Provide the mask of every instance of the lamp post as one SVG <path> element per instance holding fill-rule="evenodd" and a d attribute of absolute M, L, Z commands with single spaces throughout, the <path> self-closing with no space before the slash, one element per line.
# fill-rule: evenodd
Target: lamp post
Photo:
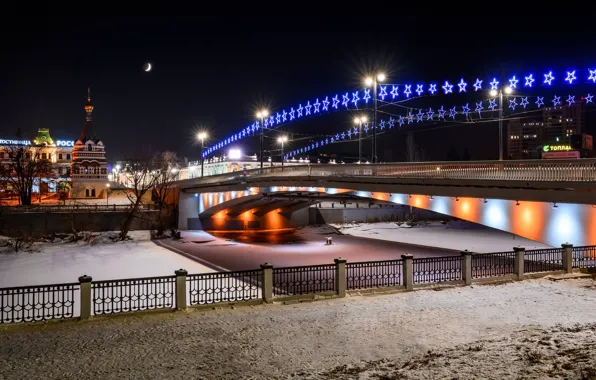
<path fill-rule="evenodd" d="M 106 184 L 106 206 L 110 205 L 109 204 L 109 196 L 110 188 L 110 184 L 108 184 L 110 183 Z"/>
<path fill-rule="evenodd" d="M 281 162 L 282 170 L 283 172 L 284 160 L 284 156 L 283 158 L 284 150 L 284 143 L 288 140 L 287 136 L 282 136 L 278 138 L 278 141 L 281 145 Z"/>
<path fill-rule="evenodd" d="M 359 130 L 359 134 L 358 145 L 359 145 L 358 162 L 359 164 L 362 163 L 362 124 L 367 122 L 367 118 L 366 116 L 362 116 L 360 117 L 356 117 L 354 121 L 358 126 Z"/>
<path fill-rule="evenodd" d="M 372 163 L 376 163 L 377 159 L 376 126 L 377 102 L 377 90 L 378 82 L 384 81 L 386 77 L 383 73 L 380 73 L 375 76 L 366 78 L 365 81 L 365 85 L 373 87 L 373 110 L 372 127 L 373 131 L 372 146 Z"/>
<path fill-rule="evenodd" d="M 264 125 L 264 119 L 269 116 L 269 112 L 267 110 L 263 110 L 258 112 L 257 112 L 256 116 L 260 119 L 261 124 L 260 135 L 260 167 L 262 170 L 263 166 L 263 148 L 264 130 L 265 126 Z"/>
<path fill-rule="evenodd" d="M 204 175 L 204 140 L 206 139 L 207 135 L 205 132 L 200 132 L 198 135 L 198 139 L 200 140 L 201 144 L 201 177 L 205 176 Z"/>
<path fill-rule="evenodd" d="M 498 123 L 499 123 L 498 127 L 499 149 L 499 161 L 503 161 L 503 129 L 502 125 L 503 121 L 503 90 L 499 89 L 498 91 L 494 89 L 490 91 L 490 95 L 494 97 L 499 96 L 499 112 Z M 504 90 L 507 95 L 512 93 L 513 89 L 508 85 Z"/>

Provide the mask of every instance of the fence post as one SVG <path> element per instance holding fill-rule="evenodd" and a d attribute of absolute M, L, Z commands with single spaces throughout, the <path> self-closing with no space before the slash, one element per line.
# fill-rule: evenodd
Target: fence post
<path fill-rule="evenodd" d="M 91 287 L 92 283 L 92 277 L 85 275 L 79 277 L 78 279 L 80 286 L 80 319 L 82 320 L 89 319 L 91 315 L 92 297 L 92 291 Z"/>
<path fill-rule="evenodd" d="M 467 250 L 461 252 L 462 259 L 461 272 L 462 279 L 465 283 L 465 285 L 471 285 L 472 283 L 472 253 Z"/>
<path fill-rule="evenodd" d="M 403 277 L 403 284 L 408 292 L 409 291 L 413 290 L 413 255 L 409 254 L 405 254 L 401 256 L 403 261 L 402 275 Z"/>
<path fill-rule="evenodd" d="M 188 273 L 185 269 L 180 269 L 175 271 L 176 279 L 175 287 L 176 306 L 176 310 L 181 311 L 185 310 L 187 306 L 187 302 L 186 298 L 187 292 L 186 285 L 186 281 Z"/>
<path fill-rule="evenodd" d="M 514 247 L 513 249 L 516 255 L 514 265 L 514 271 L 520 281 L 524 278 L 524 266 L 525 252 L 525 248 L 523 247 Z"/>
<path fill-rule="evenodd" d="M 337 295 L 342 298 L 346 295 L 347 284 L 346 277 L 346 264 L 347 260 L 340 257 L 333 260 L 335 261 L 336 267 L 335 280 Z"/>
<path fill-rule="evenodd" d="M 260 265 L 263 272 L 263 276 L 262 293 L 263 301 L 267 303 L 271 303 L 273 299 L 273 265 L 268 263 Z"/>
<path fill-rule="evenodd" d="M 568 243 L 566 243 L 561 245 L 563 249 L 562 255 L 562 259 L 563 269 L 566 273 L 571 273 L 573 272 L 573 268 L 572 251 L 573 245 Z"/>

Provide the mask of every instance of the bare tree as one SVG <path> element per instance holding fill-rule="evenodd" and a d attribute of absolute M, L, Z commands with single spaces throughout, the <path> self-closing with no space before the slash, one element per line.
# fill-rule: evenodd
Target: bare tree
<path fill-rule="evenodd" d="M 158 210 L 158 215 L 157 236 L 162 236 L 165 230 L 165 217 L 170 214 L 174 202 L 172 188 L 173 183 L 177 179 L 179 171 L 179 160 L 175 153 L 166 151 L 159 154 L 155 157 L 153 171 L 155 172 L 154 187 L 154 194 Z"/>
<path fill-rule="evenodd" d="M 12 146 L 5 148 L 4 152 L 8 154 L 8 160 L 0 164 L 0 179 L 10 184 L 13 189 L 18 195 L 22 205 L 30 205 L 32 201 L 33 186 L 37 183 L 41 193 L 41 183 L 42 178 L 53 178 L 53 174 L 52 165 L 49 159 L 45 158 L 41 151 L 42 147 L 20 146 Z"/>

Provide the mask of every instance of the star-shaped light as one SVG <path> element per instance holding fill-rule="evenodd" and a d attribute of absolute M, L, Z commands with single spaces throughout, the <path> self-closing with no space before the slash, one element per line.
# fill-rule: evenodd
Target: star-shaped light
<path fill-rule="evenodd" d="M 428 91 L 433 95 L 437 92 L 437 84 L 430 84 L 429 87 Z"/>
<path fill-rule="evenodd" d="M 532 85 L 535 80 L 533 77 L 533 74 L 529 74 L 531 75 L 525 77 L 525 86 L 530 87 L 532 87 Z"/>
<path fill-rule="evenodd" d="M 300 103 L 299 106 L 297 109 L 297 117 L 302 117 L 303 115 L 303 109 L 304 109 Z"/>
<path fill-rule="evenodd" d="M 342 132 L 341 137 L 342 140 L 345 139 L 345 132 Z"/>
<path fill-rule="evenodd" d="M 433 108 L 429 108 L 428 112 L 426 112 L 427 116 L 427 120 L 433 120 L 433 117 L 435 113 L 432 109 Z"/>
<path fill-rule="evenodd" d="M 400 127 L 403 126 L 404 122 L 405 124 L 404 116 L 401 116 L 400 114 L 398 121 L 398 123 Z"/>
<path fill-rule="evenodd" d="M 333 108 L 337 109 L 340 102 L 338 98 L 338 95 L 335 95 L 332 99 L 333 104 L 332 105 Z"/>
<path fill-rule="evenodd" d="M 590 74 L 588 78 L 588 80 L 592 80 L 594 84 L 595 82 L 596 84 L 596 69 L 594 70 L 588 69 L 588 70 Z"/>
<path fill-rule="evenodd" d="M 380 91 L 379 96 L 383 101 L 387 95 L 387 86 L 380 86 Z"/>
<path fill-rule="evenodd" d="M 342 101 L 342 105 L 347 108 L 348 106 L 349 100 L 350 102 L 349 95 L 348 93 L 344 93 L 346 94 L 342 95 L 343 99 Z"/>
<path fill-rule="evenodd" d="M 449 117 L 452 117 L 450 118 L 455 119 L 457 113 L 455 105 L 453 108 L 449 110 L 450 114 Z"/>
<path fill-rule="evenodd" d="M 548 72 L 550 73 L 544 74 L 544 83 L 550 85 L 552 85 L 552 82 L 555 78 L 552 73 L 552 71 Z"/>
<path fill-rule="evenodd" d="M 496 78 L 492 78 L 494 79 L 489 83 L 491 87 L 491 90 L 498 90 L 499 80 L 498 82 Z"/>
<path fill-rule="evenodd" d="M 421 108 L 418 113 L 416 115 L 417 122 L 421 122 L 422 121 L 424 116 L 424 113 Z"/>
<path fill-rule="evenodd" d="M 482 86 L 483 80 L 481 80 L 477 78 L 474 84 L 473 84 L 475 92 L 481 90 Z"/>
<path fill-rule="evenodd" d="M 467 83 L 465 82 L 463 78 L 462 78 L 460 82 L 461 83 L 458 83 L 459 88 L 459 92 L 466 92 Z"/>
<path fill-rule="evenodd" d="M 407 115 L 408 123 L 409 124 L 413 122 L 413 119 L 414 115 L 410 112 L 408 112 L 408 117 Z"/>
<path fill-rule="evenodd" d="M 513 109 L 514 111 L 515 109 L 518 105 L 516 98 L 514 98 L 509 100 L 509 108 Z"/>
<path fill-rule="evenodd" d="M 282 112 L 282 121 L 285 122 L 287 121 L 287 113 L 284 109 Z"/>
<path fill-rule="evenodd" d="M 405 90 L 403 92 L 406 96 L 406 97 L 410 98 L 409 97 L 412 92 L 411 87 L 411 85 L 405 85 Z"/>
<path fill-rule="evenodd" d="M 538 106 L 536 107 L 539 108 L 544 105 L 544 97 L 537 97 L 537 101 L 534 103 Z"/>
<path fill-rule="evenodd" d="M 357 107 L 357 104 L 360 99 L 358 95 L 358 91 L 357 91 L 352 94 L 352 98 L 351 102 L 354 103 L 354 106 Z"/>
<path fill-rule="evenodd" d="M 335 142 L 335 138 L 333 136 L 330 140 L 331 143 L 334 143 Z"/>
<path fill-rule="evenodd" d="M 310 103 L 310 101 L 308 101 L 306 106 L 304 107 L 305 109 L 305 115 L 309 115 L 311 114 L 311 110 L 312 106 Z"/>
<path fill-rule="evenodd" d="M 269 123 L 269 119 L 267 118 L 265 118 L 264 121 L 264 126 L 267 127 L 268 127 Z"/>
<path fill-rule="evenodd" d="M 585 98 L 586 104 L 588 103 L 592 103 L 593 101 L 593 99 L 594 95 L 588 94 Z"/>
<path fill-rule="evenodd" d="M 469 103 L 466 103 L 462 108 L 462 113 L 466 115 L 467 117 L 470 111 Z"/>
<path fill-rule="evenodd" d="M 329 103 L 330 103 L 328 99 L 328 97 L 326 97 L 322 102 L 323 107 L 322 107 L 324 111 L 327 111 L 328 109 Z"/>
<path fill-rule="evenodd" d="M 278 125 L 281 121 L 281 116 L 278 111 L 276 114 L 275 120 Z"/>
<path fill-rule="evenodd" d="M 442 87 L 444 90 L 445 94 L 452 93 L 452 91 L 453 85 L 449 84 L 448 80 L 447 82 L 446 80 L 445 83 Z"/>
<path fill-rule="evenodd" d="M 496 101 L 496 99 L 489 99 L 489 104 L 487 108 L 490 109 L 492 110 L 490 111 L 494 111 L 497 106 Z"/>
<path fill-rule="evenodd" d="M 338 133 L 337 133 L 335 137 L 335 140 L 339 140 L 340 136 Z"/>
<path fill-rule="evenodd" d="M 291 107 L 289 114 L 290 120 L 294 120 L 295 116 L 295 111 L 293 107 Z M 267 126 L 267 121 L 265 118 L 265 126 Z"/>
<path fill-rule="evenodd" d="M 439 110 L 438 108 L 438 118 L 443 119 L 445 118 L 445 115 L 446 111 L 445 111 L 443 106 L 441 106 Z"/>
<path fill-rule="evenodd" d="M 556 106 L 561 104 L 560 96 L 557 96 L 555 95 L 552 101 L 553 101 L 553 105 Z"/>
<path fill-rule="evenodd" d="M 385 121 L 383 120 L 381 120 L 379 124 L 380 131 L 381 129 L 382 131 L 385 127 Z"/>
<path fill-rule="evenodd" d="M 567 100 L 566 101 L 568 104 L 569 107 L 570 105 L 575 103 L 575 96 L 573 96 L 569 95 Z"/>
<path fill-rule="evenodd" d="M 352 134 L 352 130 L 350 128 L 347 132 L 348 138 L 351 138 Z"/>
<path fill-rule="evenodd" d="M 368 124 L 369 123 L 365 124 L 364 129 L 365 132 L 368 133 L 369 128 Z"/>
<path fill-rule="evenodd" d="M 480 114 L 484 108 L 483 106 L 483 102 L 481 101 L 477 103 L 476 104 L 475 112 L 478 112 Z"/>
<path fill-rule="evenodd" d="M 371 99 L 370 90 L 371 89 L 365 89 L 364 92 L 363 100 L 368 104 L 369 100 Z"/>
<path fill-rule="evenodd" d="M 251 127 L 250 127 L 254 133 L 255 130 L 255 124 L 257 125 L 257 129 L 258 129 L 260 124 L 257 120 L 257 122 L 253 123 Z M 250 133 L 250 129 L 249 131 L 247 126 L 247 133 Z M 224 144 L 226 141 L 227 140 L 224 140 Z"/>
<path fill-rule="evenodd" d="M 423 85 L 419 84 L 420 85 L 415 85 L 417 86 L 416 91 L 416 92 L 420 97 L 423 92 L 424 92 Z"/>
<path fill-rule="evenodd" d="M 313 103 L 314 109 L 314 113 L 319 113 L 320 111 L 320 109 L 321 103 L 320 103 L 318 98 L 317 98 L 315 103 Z"/>
<path fill-rule="evenodd" d="M 392 86 L 392 89 L 390 93 L 392 95 L 392 99 L 395 99 L 398 95 L 398 86 L 394 86 L 396 85 Z"/>
<path fill-rule="evenodd" d="M 516 88 L 519 81 L 516 77 L 515 74 L 513 77 L 509 79 L 511 89 L 512 88 Z"/>
<path fill-rule="evenodd" d="M 522 100 L 521 101 L 520 106 L 521 106 L 525 109 L 528 104 L 529 104 L 528 97 L 524 97 L 520 99 Z"/>
<path fill-rule="evenodd" d="M 390 129 L 392 129 L 393 128 L 395 123 L 395 119 L 392 117 L 390 117 L 388 122 L 389 128 Z"/>
<path fill-rule="evenodd" d="M 576 80 L 577 79 L 575 73 L 576 73 L 575 69 L 574 71 L 568 72 L 567 71 L 567 76 L 565 80 L 569 82 L 569 84 L 572 84 L 574 80 Z"/>
<path fill-rule="evenodd" d="M 272 126 L 274 125 L 274 117 L 272 114 L 269 118 L 269 125 Z"/>

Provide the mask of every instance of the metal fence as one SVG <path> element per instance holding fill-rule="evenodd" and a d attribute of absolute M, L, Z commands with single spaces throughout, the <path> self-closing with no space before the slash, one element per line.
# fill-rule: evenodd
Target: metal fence
<path fill-rule="evenodd" d="M 297 295 L 313 293 L 317 293 L 336 290 L 335 283 L 336 269 L 336 265 L 316 265 L 312 266 L 303 266 L 279 268 L 273 268 L 273 296 L 288 295 Z"/>
<path fill-rule="evenodd" d="M 391 260 L 387 261 L 360 262 L 354 263 L 346 263 L 346 268 L 347 290 L 388 287 L 391 286 L 398 286 L 403 285 L 402 276 L 403 260 Z"/>
<path fill-rule="evenodd" d="M 39 321 L 68 318 L 76 316 L 75 300 L 78 295 L 79 287 L 79 283 L 68 283 L 64 284 L 33 286 L 5 288 L 0 288 L 0 323 L 13 323 Z"/>
<path fill-rule="evenodd" d="M 133 206 L 130 204 L 66 204 L 53 204 L 51 205 L 41 205 L 19 206 L 8 206 L 3 208 L 3 211 L 9 213 L 72 213 L 95 212 L 106 212 L 110 211 L 114 212 L 118 211 L 122 212 L 126 212 L 131 210 Z M 159 209 L 159 206 L 155 204 L 141 204 L 139 207 L 139 211 L 154 211 Z M 169 210 L 173 207 L 168 205 L 163 207 Z"/>
<path fill-rule="evenodd" d="M 578 247 L 572 247 L 572 263 L 574 268 L 596 268 L 596 246 L 582 246 Z"/>
<path fill-rule="evenodd" d="M 248 270 L 244 271 L 213 273 L 188 275 L 186 279 L 189 298 L 188 305 L 196 305 L 211 304 L 223 302 L 231 302 L 244 301 L 254 299 L 260 299 L 262 296 L 262 270 Z"/>
<path fill-rule="evenodd" d="M 175 306 L 175 286 L 176 276 L 164 276 L 160 277 L 152 277 L 131 279 L 99 281 L 92 283 L 92 292 L 93 314 L 97 315 L 118 313 L 153 309 L 172 308 Z"/>
<path fill-rule="evenodd" d="M 430 283 L 434 283 L 461 280 L 462 277 L 461 268 L 462 257 L 456 256 L 449 256 L 445 257 L 423 258 L 413 259 L 413 284 Z"/>
<path fill-rule="evenodd" d="M 472 257 L 472 277 L 473 279 L 503 276 L 514 274 L 516 253 L 512 251 L 513 252 L 504 252 L 480 254 L 474 254 Z"/>
<path fill-rule="evenodd" d="M 561 270 L 563 269 L 563 249 L 556 249 L 542 249 L 525 251 L 524 258 L 524 272 L 528 273 L 545 272 Z"/>

